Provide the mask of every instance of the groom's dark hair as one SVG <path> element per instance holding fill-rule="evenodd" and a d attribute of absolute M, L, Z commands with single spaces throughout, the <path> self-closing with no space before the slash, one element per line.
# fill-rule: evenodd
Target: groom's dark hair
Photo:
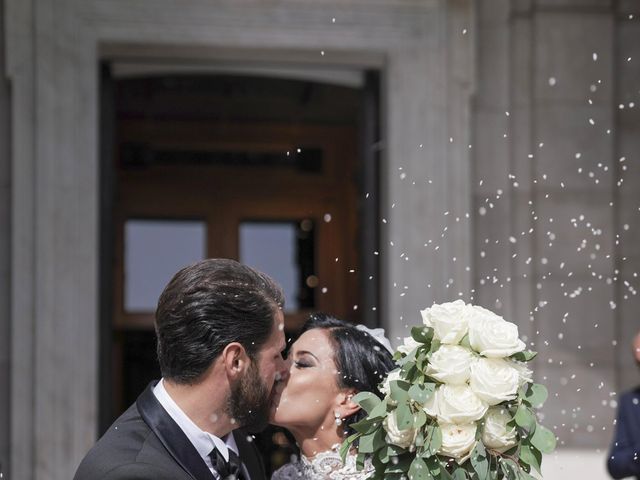
<path fill-rule="evenodd" d="M 173 277 L 160 296 L 155 316 L 155 329 L 157 337 L 157 353 L 162 376 L 180 384 L 195 384 L 229 343 L 238 342 L 243 345 L 252 361 L 270 336 L 277 311 L 284 306 L 283 290 L 268 276 L 249 267 L 228 259 L 206 259 L 182 269 Z"/>

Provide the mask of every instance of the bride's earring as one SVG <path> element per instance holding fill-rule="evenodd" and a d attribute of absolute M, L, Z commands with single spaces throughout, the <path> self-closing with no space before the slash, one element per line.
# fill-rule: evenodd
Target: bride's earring
<path fill-rule="evenodd" d="M 340 426 L 342 423 L 342 419 L 340 418 L 340 414 L 338 411 L 334 411 L 335 420 L 335 424 L 338 426 Z"/>

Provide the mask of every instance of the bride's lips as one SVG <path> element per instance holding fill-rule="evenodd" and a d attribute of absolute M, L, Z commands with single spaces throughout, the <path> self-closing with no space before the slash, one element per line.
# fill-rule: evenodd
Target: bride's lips
<path fill-rule="evenodd" d="M 272 391 L 270 404 L 272 415 L 276 410 L 279 405 L 285 385 L 283 381 L 279 381 L 275 383 Z"/>

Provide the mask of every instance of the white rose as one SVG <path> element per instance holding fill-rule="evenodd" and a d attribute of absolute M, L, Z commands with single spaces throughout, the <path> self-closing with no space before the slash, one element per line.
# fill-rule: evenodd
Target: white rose
<path fill-rule="evenodd" d="M 390 372 L 382 383 L 379 387 L 381 393 L 386 396 L 390 395 L 391 390 L 390 389 L 390 382 L 392 381 L 401 380 L 400 373 L 400 369 L 397 369 Z"/>
<path fill-rule="evenodd" d="M 401 430 L 398 427 L 396 415 L 396 411 L 392 411 L 383 421 L 383 425 L 387 433 L 387 441 L 395 445 L 405 448 L 411 448 L 413 445 L 418 431 L 412 428 Z"/>
<path fill-rule="evenodd" d="M 462 424 L 446 424 L 440 424 L 442 435 L 442 444 L 439 450 L 440 454 L 453 458 L 460 464 L 464 463 L 469 457 L 477 442 L 475 437 L 477 428 L 476 423 Z"/>
<path fill-rule="evenodd" d="M 469 320 L 469 339 L 471 347 L 480 354 L 487 357 L 498 358 L 506 357 L 525 349 L 525 344 L 518 338 L 518 329 L 517 325 L 506 321 L 492 312 L 481 307 L 473 306 L 471 308 L 473 312 Z"/>
<path fill-rule="evenodd" d="M 507 400 L 511 400 L 515 398 L 520 384 L 520 373 L 513 367 L 511 363 L 503 359 L 495 358 L 481 358 L 474 362 L 471 367 L 470 386 L 477 396 L 490 405 L 495 405 Z"/>
<path fill-rule="evenodd" d="M 488 411 L 484 419 L 484 424 L 482 434 L 482 441 L 486 447 L 500 452 L 504 452 L 517 444 L 517 440 L 515 427 L 510 427 L 506 424 L 512 420 L 506 409 L 499 407 L 491 407 Z"/>
<path fill-rule="evenodd" d="M 462 300 L 455 300 L 457 301 L 440 304 L 436 304 L 431 307 L 421 311 L 424 324 L 434 329 L 434 336 L 444 344 L 458 344 L 468 331 L 468 319 L 471 306 L 466 305 Z"/>
<path fill-rule="evenodd" d="M 462 424 L 474 422 L 482 418 L 488 409 L 488 405 L 483 401 L 466 385 L 450 385 L 444 384 L 437 387 L 437 393 L 436 406 L 432 409 L 430 404 L 424 409 L 429 415 L 429 410 L 434 412 L 440 423 L 449 423 Z"/>
<path fill-rule="evenodd" d="M 532 370 L 527 367 L 524 363 L 516 361 L 510 361 L 509 364 L 518 371 L 519 375 L 519 387 L 527 383 L 533 383 L 533 374 Z"/>
<path fill-rule="evenodd" d="M 405 337 L 403 341 L 403 345 L 399 346 L 396 350 L 404 354 L 408 354 L 410 353 L 416 348 L 422 345 L 424 345 L 423 344 L 413 339 L 413 337 L 409 336 L 410 337 Z"/>
<path fill-rule="evenodd" d="M 433 378 L 441 382 L 449 384 L 465 384 L 469 378 L 470 374 L 470 366 L 475 357 L 470 350 L 461 346 L 443 344 L 437 351 L 433 353 L 427 366 L 426 373 Z"/>

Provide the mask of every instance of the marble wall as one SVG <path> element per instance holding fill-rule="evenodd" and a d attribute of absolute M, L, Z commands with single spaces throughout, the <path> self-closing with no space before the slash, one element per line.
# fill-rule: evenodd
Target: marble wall
<path fill-rule="evenodd" d="M 616 72 L 615 94 L 614 103 L 617 137 L 615 158 L 616 170 L 616 183 L 623 181 L 617 189 L 616 200 L 619 208 L 616 218 L 616 230 L 620 236 L 618 249 L 617 266 L 620 278 L 629 282 L 629 285 L 621 284 L 617 293 L 619 326 L 617 333 L 619 344 L 617 357 L 619 372 L 619 381 L 621 388 L 629 388 L 640 383 L 640 373 L 632 358 L 630 340 L 640 328 L 640 319 L 638 313 L 638 302 L 634 293 L 640 273 L 640 227 L 637 220 L 640 209 L 640 130 L 640 4 L 636 2 L 621 2 L 618 13 L 616 35 L 617 53 L 613 61 Z"/>
<path fill-rule="evenodd" d="M 96 432 L 97 261 L 96 214 L 96 67 L 100 51 L 136 54 L 132 45 L 157 45 L 159 58 L 171 44 L 175 57 L 253 59 L 256 45 L 270 48 L 274 59 L 313 64 L 323 57 L 340 64 L 382 69 L 385 95 L 382 104 L 384 129 L 382 258 L 385 324 L 394 340 L 406 334 L 405 324 L 416 322 L 418 308 L 460 296 L 494 309 L 515 322 L 540 355 L 535 366 L 539 379 L 548 385 L 552 395 L 542 415 L 560 437 L 562 447 L 600 449 L 600 459 L 609 442 L 617 392 L 638 382 L 638 371 L 632 361 L 628 342 L 638 327 L 637 273 L 640 269 L 640 231 L 635 220 L 640 213 L 640 169 L 635 167 L 640 150 L 640 6 L 636 0 L 517 0 L 379 1 L 334 2 L 327 0 L 321 5 L 279 2 L 276 11 L 263 2 L 253 2 L 252 16 L 234 5 L 223 9 L 200 2 L 187 10 L 175 1 L 170 14 L 158 11 L 154 1 L 140 0 L 132 10 L 128 1 L 108 2 L 0 0 L 12 19 L 0 33 L 0 247 L 0 385 L 13 385 L 0 391 L 0 460 L 4 467 L 9 449 L 10 419 L 23 428 L 13 430 L 13 478 L 69 478 Z M 12 82 L 10 110 L 3 55 L 7 50 Z M 10 337 L 21 347 L 14 349 L 13 378 L 9 378 Z M 338 21 L 327 36 L 327 23 L 335 9 Z M 318 45 L 329 47 L 330 55 L 319 57 Z M 70 371 L 68 378 L 53 378 L 56 371 Z M 9 394 L 18 400 L 9 416 Z"/>
<path fill-rule="evenodd" d="M 635 291 L 639 263 L 637 230 L 633 221 L 638 216 L 639 175 L 633 165 L 640 149 L 639 110 L 628 103 L 640 100 L 640 62 L 627 61 L 640 51 L 640 19 L 624 9 L 639 8 L 601 1 L 542 2 L 490 0 L 477 3 L 478 84 L 474 124 L 474 273 L 477 302 L 499 310 L 518 325 L 540 355 L 535 364 L 538 379 L 546 383 L 552 394 L 541 415 L 560 437 L 560 446 L 606 450 L 611 436 L 617 393 L 639 381 L 630 356 L 629 339 L 640 324 L 634 314 L 640 306 Z"/>
<path fill-rule="evenodd" d="M 0 472 L 8 471 L 10 433 L 8 428 L 10 421 L 10 389 L 3 386 L 9 386 L 10 380 L 9 374 L 10 370 L 9 360 L 10 354 L 10 309 L 9 305 L 10 293 L 10 174 L 9 135 L 8 85 L 5 81 L 4 48 L 4 2 L 0 0 L 0 387 L 0 430 Z"/>
<path fill-rule="evenodd" d="M 421 258 L 428 229 L 443 222 L 443 210 L 463 218 L 469 199 L 467 135 L 469 113 L 471 36 L 460 36 L 470 25 L 471 0 L 375 0 L 296 2 L 254 0 L 240 4 L 221 2 L 193 2 L 188 9 L 178 0 L 165 1 L 161 10 L 154 0 L 119 1 L 81 0 L 7 0 L 7 70 L 11 79 L 12 237 L 11 324 L 12 336 L 11 478 L 70 478 L 84 453 L 94 443 L 97 429 L 98 260 L 98 183 L 97 66 L 100 58 L 181 58 L 202 62 L 268 62 L 377 68 L 383 71 L 383 140 L 382 210 L 387 222 L 381 250 L 385 297 L 381 309 L 392 334 L 403 332 L 402 312 L 418 313 L 413 304 L 428 304 L 426 282 L 444 293 L 448 278 L 467 285 L 471 238 L 468 222 L 460 222 L 454 239 L 441 244 L 448 257 L 459 258 L 459 265 L 443 261 L 443 257 Z M 462 38 L 460 50 L 450 35 Z M 405 286 L 412 286 L 405 297 Z"/>

